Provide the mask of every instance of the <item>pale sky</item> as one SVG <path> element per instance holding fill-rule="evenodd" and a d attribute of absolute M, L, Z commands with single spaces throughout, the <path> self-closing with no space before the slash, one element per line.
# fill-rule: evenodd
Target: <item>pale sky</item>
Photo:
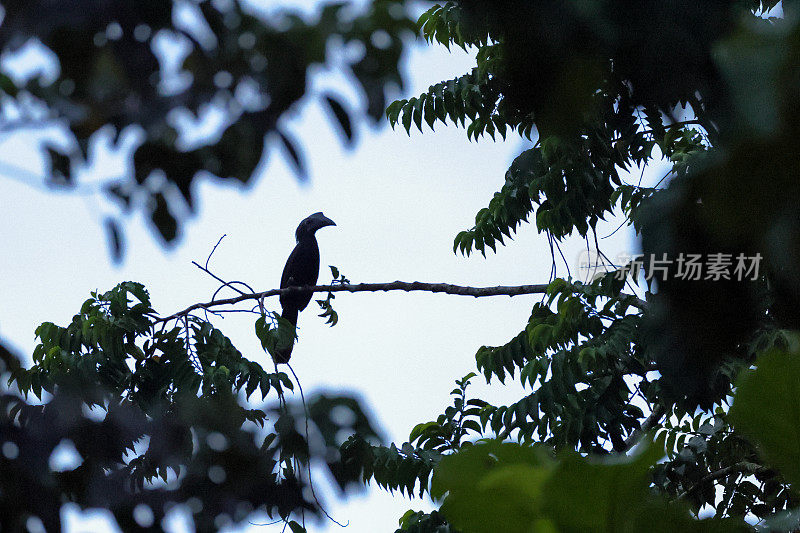
<path fill-rule="evenodd" d="M 125 219 L 126 255 L 121 266 L 112 266 L 102 223 L 104 215 L 117 209 L 100 195 L 54 192 L 0 175 L 0 193 L 6 200 L 0 215 L 0 249 L 4 250 L 0 271 L 0 337 L 29 363 L 35 342 L 33 330 L 44 320 L 66 325 L 92 290 L 106 291 L 125 279 L 145 283 L 157 311 L 165 316 L 192 303 L 209 300 L 218 284 L 191 264 L 192 259 L 202 263 L 222 233 L 227 235 L 211 260 L 211 268 L 222 278 L 244 280 L 259 291 L 277 287 L 285 260 L 294 245 L 294 231 L 301 218 L 320 210 L 338 224 L 317 233 L 322 259 L 320 284 L 331 280 L 327 264 L 336 265 L 353 283 L 403 281 L 444 282 L 476 286 L 545 283 L 552 265 L 546 238 L 529 225 L 495 254 L 465 258 L 451 251 L 455 234 L 474 225 L 474 216 L 500 187 L 512 158 L 531 144 L 510 133 L 508 142 L 469 142 L 463 129 L 438 125 L 436 133 L 393 131 L 386 126 L 377 131 L 359 124 L 355 150 L 344 149 L 327 111 L 315 104 L 303 106 L 287 128 L 301 141 L 309 163 L 310 182 L 299 184 L 279 149 L 271 149 L 251 187 L 244 188 L 203 180 L 195 185 L 198 215 L 185 224 L 183 237 L 172 251 L 164 249 L 140 215 Z M 299 340 L 291 359 L 308 398 L 316 391 L 345 391 L 360 396 L 389 440 L 402 444 L 415 424 L 434 419 L 448 404 L 454 380 L 476 369 L 474 355 L 479 346 L 504 344 L 523 329 L 537 296 L 478 298 L 433 294 L 395 293 L 339 293 L 334 301 L 340 324 L 330 329 L 319 316 L 314 302 L 299 317 Z M 324 489 L 326 510 L 352 533 L 394 531 L 399 517 L 408 509 L 432 509 L 430 501 L 401 497 L 373 488 L 344 500 Z M 411 79 L 405 97 L 418 94 L 433 83 L 465 73 L 474 63 L 470 54 L 419 44 L 407 58 L 406 71 Z M 272 368 L 253 332 L 254 316 L 233 314 L 213 321 L 247 357 Z M 42 174 L 41 163 L 29 138 L 0 137 L 0 172 L 5 173 L 4 161 Z M 74 505 L 62 511 L 70 532 L 112 530 L 100 512 L 80 513 Z M 489 387 L 478 377 L 469 391 L 493 403 L 512 403 L 522 394 L 519 385 Z M 124 172 L 121 158 L 104 157 L 96 170 L 82 177 L 87 189 L 101 176 L 114 176 Z M 601 243 L 607 255 L 634 250 L 631 232 L 623 230 Z M 339 78 L 317 75 L 312 90 L 331 87 L 360 105 Z M 574 276 L 585 243 L 578 237 L 563 247 Z M 309 531 L 337 531 L 339 526 L 327 522 L 308 525 Z M 610 234 L 621 221 L 615 218 L 598 230 L 600 236 Z M 316 486 L 330 486 L 321 464 L 315 475 Z M 174 531 L 185 531 L 181 515 L 173 514 L 170 524 Z M 278 529 L 249 526 L 230 529 L 260 531 Z M 280 309 L 276 298 L 267 302 L 272 310 Z M 252 515 L 252 522 L 266 522 L 266 517 Z"/>

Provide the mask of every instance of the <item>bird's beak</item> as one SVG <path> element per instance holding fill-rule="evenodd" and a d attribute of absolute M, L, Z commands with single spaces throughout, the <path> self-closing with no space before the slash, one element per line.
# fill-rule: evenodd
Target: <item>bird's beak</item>
<path fill-rule="evenodd" d="M 319 227 L 332 226 L 336 226 L 335 222 L 328 218 L 324 216 L 322 216 L 319 222 Z"/>

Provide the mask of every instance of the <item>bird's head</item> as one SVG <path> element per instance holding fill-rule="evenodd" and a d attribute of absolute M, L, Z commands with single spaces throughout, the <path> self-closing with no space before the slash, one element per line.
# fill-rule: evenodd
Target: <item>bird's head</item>
<path fill-rule="evenodd" d="M 330 219 L 324 216 L 322 212 L 318 212 L 309 216 L 302 221 L 300 223 L 296 231 L 296 238 L 299 242 L 303 237 L 312 236 L 319 229 L 326 226 L 335 226 L 336 224 Z"/>

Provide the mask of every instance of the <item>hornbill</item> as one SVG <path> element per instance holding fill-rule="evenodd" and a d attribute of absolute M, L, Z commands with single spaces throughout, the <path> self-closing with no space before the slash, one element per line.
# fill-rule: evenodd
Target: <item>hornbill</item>
<path fill-rule="evenodd" d="M 315 232 L 322 227 L 336 225 L 333 221 L 324 216 L 322 212 L 318 212 L 309 216 L 300 222 L 295 234 L 297 243 L 286 262 L 281 279 L 280 288 L 316 285 L 318 277 L 320 264 L 320 257 Z M 312 298 L 312 292 L 292 292 L 280 295 L 280 301 L 282 308 L 282 317 L 296 326 L 299 312 L 305 309 Z M 294 339 L 288 347 L 278 350 L 274 359 L 276 363 L 287 363 L 291 355 Z"/>

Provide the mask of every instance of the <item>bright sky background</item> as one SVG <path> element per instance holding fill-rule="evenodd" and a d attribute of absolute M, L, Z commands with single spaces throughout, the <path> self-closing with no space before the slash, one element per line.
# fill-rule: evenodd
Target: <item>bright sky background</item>
<path fill-rule="evenodd" d="M 345 149 L 327 111 L 316 105 L 303 106 L 288 128 L 303 143 L 310 168 L 310 182 L 299 184 L 279 149 L 271 149 L 250 189 L 204 180 L 195 184 L 198 215 L 189 221 L 176 248 L 166 251 L 139 214 L 125 220 L 126 254 L 122 265 L 112 266 L 102 223 L 105 213 L 116 213 L 116 207 L 91 191 L 99 177 L 115 176 L 125 171 L 123 158 L 104 156 L 95 172 L 81 176 L 87 194 L 47 190 L 19 173 L 15 179 L 0 179 L 0 193 L 6 200 L 0 214 L 0 247 L 4 252 L 0 265 L 0 337 L 28 361 L 35 345 L 34 330 L 44 320 L 66 325 L 92 290 L 106 291 L 122 280 L 144 282 L 158 312 L 166 315 L 198 301 L 208 301 L 218 284 L 189 263 L 203 262 L 220 236 L 227 235 L 211 260 L 211 269 L 223 278 L 247 281 L 258 291 L 277 287 L 285 260 L 294 245 L 294 231 L 301 218 L 320 210 L 338 224 L 317 233 L 322 258 L 321 283 L 330 281 L 329 265 L 336 265 L 352 282 L 425 281 L 480 286 L 546 283 L 552 264 L 546 238 L 529 225 L 496 254 L 465 258 L 452 253 L 455 233 L 472 226 L 475 214 L 501 185 L 512 158 L 531 144 L 512 134 L 507 142 L 468 142 L 464 130 L 437 125 L 437 132 L 407 134 L 384 127 L 376 131 L 360 123 L 355 150 Z M 299 317 L 299 340 L 291 360 L 308 398 L 316 391 L 345 391 L 361 397 L 388 439 L 402 444 L 415 424 L 433 419 L 447 406 L 454 380 L 475 369 L 474 354 L 481 345 L 502 345 L 523 329 L 537 296 L 474 298 L 435 294 L 383 293 L 338 294 L 334 303 L 340 319 L 337 327 L 327 327 L 313 304 Z M 432 509 L 430 501 L 394 496 L 374 487 L 344 500 L 325 490 L 325 508 L 352 533 L 393 532 L 406 509 Z M 418 44 L 407 58 L 405 71 L 411 79 L 405 97 L 423 92 L 431 84 L 464 73 L 475 64 L 469 53 Z M 254 316 L 244 314 L 212 319 L 246 356 L 272 368 L 253 333 Z M 42 176 L 44 169 L 30 136 L 0 138 L 0 178 L 6 178 L 5 161 Z M 80 513 L 74 505 L 62 511 L 69 532 L 108 530 L 110 525 L 99 512 Z M 519 386 L 488 388 L 480 377 L 469 391 L 493 403 L 513 402 L 520 396 Z M 635 251 L 631 233 L 624 229 L 601 243 L 610 257 L 622 251 Z M 363 105 L 337 76 L 316 76 L 313 89 L 332 88 L 349 98 L 351 105 Z M 563 248 L 574 277 L 585 242 L 576 238 Z M 338 531 L 339 526 L 327 522 L 309 525 L 309 531 Z M 600 237 L 611 233 L 621 222 L 615 218 L 598 230 Z M 185 531 L 181 515 L 174 514 L 170 523 L 174 531 Z M 319 467 L 314 480 L 318 486 L 331 486 Z M 230 529 L 277 530 L 279 526 Z M 253 515 L 252 522 L 265 522 L 267 518 Z M 277 298 L 267 304 L 279 310 Z M 559 260 L 559 276 L 567 275 Z M 662 167 L 651 176 L 662 177 Z"/>

